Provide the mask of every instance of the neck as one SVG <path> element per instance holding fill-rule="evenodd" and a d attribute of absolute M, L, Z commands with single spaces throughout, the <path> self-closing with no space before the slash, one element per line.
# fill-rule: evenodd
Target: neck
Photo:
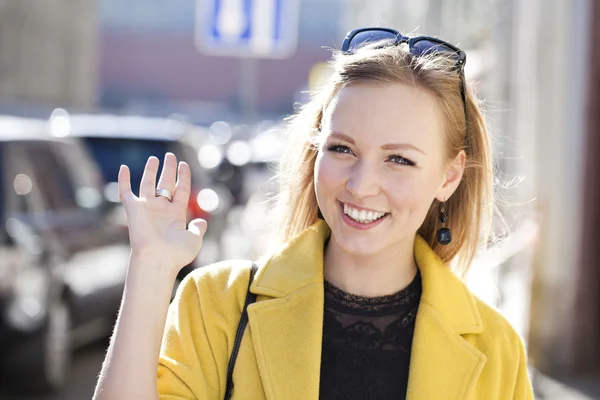
<path fill-rule="evenodd" d="M 324 263 L 324 273 L 325 279 L 337 287 L 349 293 L 371 297 L 392 294 L 407 287 L 415 278 L 417 271 L 417 267 L 414 258 L 414 237 L 405 240 L 392 248 L 388 248 L 374 254 L 364 256 L 352 254 L 344 250 L 336 241 L 332 234 L 325 250 Z"/>

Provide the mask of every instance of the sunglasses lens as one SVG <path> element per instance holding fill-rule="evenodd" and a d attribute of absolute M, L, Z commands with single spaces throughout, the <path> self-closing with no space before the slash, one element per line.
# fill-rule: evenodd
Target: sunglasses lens
<path fill-rule="evenodd" d="M 348 47 L 347 51 L 352 51 L 356 49 L 369 43 L 384 41 L 394 42 L 396 39 L 396 35 L 393 33 L 388 31 L 372 30 L 357 33 L 351 40 Z"/>
<path fill-rule="evenodd" d="M 440 53 L 444 55 L 452 55 L 457 58 L 457 62 L 459 56 L 456 50 L 440 42 L 424 39 L 415 42 L 412 47 L 411 52 L 415 55 L 420 56 L 429 54 L 434 53 Z"/>

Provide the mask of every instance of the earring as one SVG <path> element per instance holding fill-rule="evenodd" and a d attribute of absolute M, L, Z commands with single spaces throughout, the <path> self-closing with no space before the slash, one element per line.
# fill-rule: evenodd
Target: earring
<path fill-rule="evenodd" d="M 452 238 L 451 232 L 449 228 L 446 228 L 447 217 L 445 213 L 445 199 L 441 206 L 440 213 L 440 221 L 442 226 L 437 232 L 437 242 L 443 245 L 447 245 L 451 242 Z"/>

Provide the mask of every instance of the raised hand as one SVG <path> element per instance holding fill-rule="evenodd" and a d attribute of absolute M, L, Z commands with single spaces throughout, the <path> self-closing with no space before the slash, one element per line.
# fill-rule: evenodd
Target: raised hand
<path fill-rule="evenodd" d="M 201 248 L 203 236 L 207 228 L 207 222 L 201 219 L 194 219 L 186 228 L 186 216 L 191 187 L 191 171 L 189 165 L 183 161 L 178 164 L 174 153 L 166 153 L 163 166 L 159 180 L 156 185 L 156 177 L 159 166 L 159 160 L 155 157 L 148 158 L 140 184 L 139 196 L 134 195 L 131 189 L 130 172 L 128 167 L 124 165 L 120 167 L 118 178 L 119 196 L 125 208 L 127 214 L 132 255 L 154 258 L 168 269 L 167 273 L 175 275 L 183 267 L 193 261 Z M 165 189 L 173 193 L 172 201 L 165 197 L 156 195 L 156 188 Z"/>

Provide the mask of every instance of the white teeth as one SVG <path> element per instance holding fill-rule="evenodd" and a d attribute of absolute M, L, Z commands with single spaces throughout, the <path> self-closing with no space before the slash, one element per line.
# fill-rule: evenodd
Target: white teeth
<path fill-rule="evenodd" d="M 365 223 L 369 223 L 374 221 L 386 215 L 386 213 L 373 211 L 359 210 L 353 208 L 345 204 L 344 205 L 344 213 L 354 220 L 358 222 Z"/>
<path fill-rule="evenodd" d="M 362 222 L 366 220 L 367 218 L 367 212 L 365 210 L 361 210 L 359 214 L 359 215 L 358 219 Z"/>

